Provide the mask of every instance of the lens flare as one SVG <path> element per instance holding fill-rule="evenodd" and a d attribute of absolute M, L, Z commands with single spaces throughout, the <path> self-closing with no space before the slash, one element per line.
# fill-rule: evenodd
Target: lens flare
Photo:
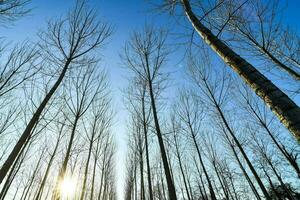
<path fill-rule="evenodd" d="M 66 198 L 71 198 L 75 196 L 76 188 L 76 181 L 72 178 L 67 176 L 61 181 L 60 185 L 60 189 L 61 197 Z"/>

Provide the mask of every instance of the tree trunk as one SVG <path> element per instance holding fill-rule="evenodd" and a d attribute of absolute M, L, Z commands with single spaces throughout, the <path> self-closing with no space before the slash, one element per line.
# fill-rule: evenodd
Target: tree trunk
<path fill-rule="evenodd" d="M 231 129 L 228 124 L 227 121 L 220 108 L 216 104 L 217 108 L 218 112 L 219 112 L 222 119 L 226 127 L 226 128 L 230 134 L 234 141 L 244 158 L 247 164 L 255 178 L 264 195 L 267 200 L 271 200 L 271 199 L 267 191 L 267 190 L 261 180 L 252 164 L 244 150 L 240 143 Z M 226 134 L 225 132 L 224 134 Z"/>
<path fill-rule="evenodd" d="M 103 164 L 101 171 L 101 177 L 99 189 L 98 199 L 101 199 L 103 185 L 105 173 L 104 169 L 105 171 L 105 167 L 106 157 L 105 153 L 104 153 Z M 106 147 L 107 147 L 106 145 L 105 150 L 104 152 L 105 152 L 106 152 Z"/>
<path fill-rule="evenodd" d="M 181 0 L 186 15 L 190 21 L 194 28 L 202 38 L 232 69 L 241 76 L 241 77 L 270 108 L 276 115 L 286 128 L 294 135 L 296 139 L 300 142 L 300 108 L 284 93 L 262 74 L 253 66 L 237 54 L 225 44 L 214 35 L 210 30 L 201 23 L 197 17 L 193 12 L 190 5 L 189 0 Z"/>
<path fill-rule="evenodd" d="M 144 171 L 143 157 L 143 153 L 141 136 L 139 133 L 139 153 L 140 169 L 140 189 L 141 194 L 140 198 L 141 200 L 145 200 L 145 196 L 144 181 L 144 175 L 143 171 Z"/>
<path fill-rule="evenodd" d="M 16 175 L 21 167 L 22 164 L 26 156 L 30 146 L 31 142 L 30 143 L 28 139 L 26 142 L 15 161 L 2 188 L 0 195 L 0 200 L 4 200 L 7 193 Z M 25 150 L 26 148 L 26 152 Z"/>
<path fill-rule="evenodd" d="M 35 200 L 39 200 L 41 198 L 43 190 L 45 186 L 50 170 L 55 156 L 58 148 L 59 144 L 61 137 L 60 139 L 63 129 L 64 124 L 63 126 L 62 124 L 62 126 L 59 133 L 58 138 L 56 142 L 55 147 L 49 161 L 43 178 L 37 193 Z"/>
<path fill-rule="evenodd" d="M 70 138 L 67 149 L 66 155 L 65 155 L 63 163 L 61 169 L 60 168 L 59 172 L 56 185 L 54 189 L 54 195 L 56 200 L 60 199 L 59 188 L 57 188 L 60 181 L 63 180 L 64 177 L 67 169 L 68 162 L 70 158 L 71 151 L 73 143 L 73 138 L 74 140 L 77 125 L 79 118 L 79 114 L 77 113 L 76 117 L 75 115 L 75 120 L 73 125 Z"/>
<path fill-rule="evenodd" d="M 227 190 L 226 190 L 222 180 L 220 176 L 221 176 L 217 168 L 216 163 L 217 162 L 213 162 L 212 164 L 215 172 L 217 176 L 218 180 L 220 183 L 222 189 L 225 196 L 225 199 L 228 200 L 229 200 L 229 196 Z"/>
<path fill-rule="evenodd" d="M 67 60 L 63 69 L 55 83 L 45 97 L 35 112 L 24 131 L 8 157 L 2 166 L 0 170 L 0 184 L 1 184 L 6 175 L 22 148 L 26 141 L 30 136 L 34 127 L 47 104 L 61 83 L 71 62 L 71 60 Z"/>
<path fill-rule="evenodd" d="M 225 136 L 229 143 L 229 145 L 231 148 L 235 158 L 237 161 L 239 166 L 243 173 L 243 174 L 245 177 L 249 185 L 255 196 L 258 200 L 261 200 L 260 196 L 257 191 L 249 176 L 246 171 L 242 164 L 234 147 L 226 133 L 224 129 L 223 131 Z"/>
<path fill-rule="evenodd" d="M 19 164 L 18 162 L 14 163 L 15 166 L 13 166 L 14 170 L 11 170 L 2 188 L 0 195 L 0 200 L 4 200 L 7 193 L 12 183 L 18 172 L 21 167 L 21 164 L 24 160 L 25 156 L 25 154 Z"/>
<path fill-rule="evenodd" d="M 142 106 L 143 124 L 143 128 L 145 140 L 145 145 L 146 157 L 147 175 L 148 182 L 149 198 L 151 200 L 153 200 L 152 181 L 151 183 L 151 173 L 149 157 L 148 138 L 148 134 L 146 121 L 145 104 L 144 97 L 145 93 L 143 93 Z"/>
<path fill-rule="evenodd" d="M 264 167 L 263 165 L 262 168 L 262 169 L 265 175 L 266 176 L 270 186 L 270 189 L 273 191 L 277 198 L 280 198 L 280 194 L 279 196 L 278 192 L 275 187 L 271 178 Z"/>
<path fill-rule="evenodd" d="M 95 183 L 96 171 L 98 156 L 99 148 L 100 140 L 100 136 L 97 140 L 96 150 L 95 155 L 93 166 L 93 172 L 92 183 L 91 187 L 90 200 L 93 200 L 94 192 Z"/>
<path fill-rule="evenodd" d="M 208 200 L 206 189 L 202 178 L 202 175 L 199 168 L 195 157 L 193 157 L 193 160 L 195 164 L 197 171 L 198 175 L 200 179 L 201 184 L 203 188 L 204 198 L 205 196 L 204 200 Z"/>
<path fill-rule="evenodd" d="M 269 158 L 268 159 L 266 154 L 265 156 L 267 161 L 275 175 L 278 180 L 280 184 L 287 194 L 286 195 L 288 196 L 289 200 L 294 200 L 293 196 L 289 190 L 286 186 L 286 185 L 277 171 L 275 167 Z"/>
<path fill-rule="evenodd" d="M 175 130 L 173 130 L 174 134 L 174 138 L 175 146 L 176 154 L 178 161 L 181 174 L 182 174 L 184 185 L 187 195 L 188 200 L 191 200 L 190 193 L 189 195 L 189 190 L 187 184 L 186 178 L 183 168 L 181 157 L 178 146 L 177 138 L 175 134 Z"/>
<path fill-rule="evenodd" d="M 152 87 L 152 82 L 150 76 L 150 72 L 148 64 L 148 61 L 146 61 L 148 78 L 148 85 L 151 102 L 151 105 L 153 113 L 155 128 L 158 139 L 163 165 L 166 178 L 167 182 L 169 197 L 170 200 L 177 200 L 176 192 L 175 187 L 173 183 L 171 175 L 167 157 L 165 148 L 163 140 L 158 119 L 156 107 L 154 95 Z M 147 57 L 146 55 L 146 60 L 148 60 Z"/>
<path fill-rule="evenodd" d="M 232 175 L 230 173 L 229 178 L 230 182 L 233 192 L 234 196 L 236 200 L 239 200 L 237 192 L 234 184 Z"/>
<path fill-rule="evenodd" d="M 226 130 L 228 131 L 235 144 L 238 148 L 246 162 L 250 170 L 254 176 L 258 184 L 264 195 L 267 200 L 271 200 L 271 199 L 263 183 L 257 173 L 254 167 L 248 157 L 242 146 L 239 141 L 234 132 L 229 125 L 227 120 L 216 99 L 211 89 L 206 80 L 205 79 L 204 84 L 208 91 L 208 95 L 210 96 L 217 111 L 223 123 L 222 125 L 225 125 Z M 224 135 L 227 137 L 228 141 L 230 141 L 225 130 L 223 130 Z"/>
<path fill-rule="evenodd" d="M 198 144 L 196 140 L 196 137 L 193 129 L 189 121 L 188 125 L 190 130 L 190 132 L 192 136 L 193 142 L 196 148 L 199 160 L 204 173 L 206 179 L 208 183 L 210 193 L 212 200 L 217 200 L 212 184 L 210 178 L 208 174 L 202 158 L 200 150 Z"/>
<path fill-rule="evenodd" d="M 83 182 L 83 186 L 82 187 L 80 196 L 80 200 L 83 200 L 84 198 L 86 188 L 86 184 L 88 172 L 89 165 L 90 161 L 92 148 L 93 144 L 93 140 L 94 138 L 92 137 L 90 142 L 88 155 L 85 167 Z"/>

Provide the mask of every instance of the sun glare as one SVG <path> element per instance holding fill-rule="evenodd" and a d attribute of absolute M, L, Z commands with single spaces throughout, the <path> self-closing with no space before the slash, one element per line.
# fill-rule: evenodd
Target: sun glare
<path fill-rule="evenodd" d="M 72 198 L 75 194 L 76 186 L 76 182 L 73 178 L 69 177 L 65 177 L 61 182 L 60 185 L 60 189 L 61 197 L 66 198 Z"/>

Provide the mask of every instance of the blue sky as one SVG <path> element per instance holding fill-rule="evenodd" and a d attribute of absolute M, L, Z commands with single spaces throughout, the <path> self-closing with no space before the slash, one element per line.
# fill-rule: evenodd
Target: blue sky
<path fill-rule="evenodd" d="M 117 144 L 116 166 L 117 170 L 117 184 L 119 199 L 122 199 L 123 187 L 122 187 L 125 176 L 125 166 L 127 139 L 126 138 L 126 118 L 127 114 L 123 105 L 123 95 L 121 90 L 126 88 L 128 75 L 120 59 L 120 55 L 123 51 L 124 44 L 129 38 L 131 32 L 143 27 L 145 23 L 160 25 L 169 24 L 170 20 L 165 16 L 154 14 L 150 11 L 149 5 L 146 1 L 140 0 L 130 0 L 126 1 L 118 0 L 104 1 L 106 0 L 91 0 L 90 4 L 98 10 L 100 16 L 114 27 L 114 33 L 103 51 L 101 51 L 103 60 L 100 64 L 108 70 L 112 90 L 113 102 L 115 109 L 117 112 L 113 129 Z M 75 1 L 71 0 L 33 0 L 31 6 L 33 9 L 29 16 L 27 16 L 15 22 L 13 26 L 9 26 L 5 28 L 0 27 L 1 36 L 11 43 L 21 42 L 25 40 L 34 41 L 38 39 L 36 35 L 38 31 L 46 27 L 46 21 L 52 18 L 62 16 L 70 8 L 71 8 Z M 177 62 L 172 64 L 175 65 L 179 63 Z M 179 60 L 175 58 L 171 60 Z"/>
<path fill-rule="evenodd" d="M 156 14 L 150 11 L 149 1 L 141 0 L 91 0 L 89 3 L 99 11 L 99 15 L 114 26 L 115 31 L 111 39 L 106 47 L 103 51 L 103 60 L 102 65 L 108 69 L 110 80 L 112 87 L 114 102 L 117 112 L 114 129 L 114 133 L 116 137 L 118 148 L 117 159 L 118 193 L 122 193 L 122 186 L 124 174 L 126 147 L 126 127 L 125 123 L 126 117 L 126 113 L 122 104 L 122 94 L 120 90 L 126 86 L 127 82 L 125 77 L 127 76 L 126 71 L 122 66 L 119 55 L 123 50 L 124 44 L 129 38 L 131 32 L 144 26 L 145 22 L 163 26 L 167 24 L 173 32 L 176 28 L 175 24 L 165 15 Z M 33 8 L 31 14 L 16 22 L 14 25 L 7 28 L 0 27 L 1 35 L 5 37 L 7 41 L 15 42 L 27 39 L 31 40 L 35 40 L 37 31 L 45 27 L 47 19 L 54 17 L 63 15 L 73 5 L 74 1 L 72 0 L 33 0 L 31 5 Z M 288 3 L 284 17 L 284 21 L 300 31 L 300 0 L 279 0 Z M 173 61 L 168 64 L 177 69 L 176 74 L 179 75 L 181 74 L 178 55 L 181 52 L 176 52 L 168 59 Z"/>

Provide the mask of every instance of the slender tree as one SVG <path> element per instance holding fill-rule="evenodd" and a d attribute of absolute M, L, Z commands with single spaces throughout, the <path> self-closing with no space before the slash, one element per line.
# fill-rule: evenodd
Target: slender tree
<path fill-rule="evenodd" d="M 66 87 L 67 93 L 65 99 L 66 104 L 69 109 L 71 118 L 68 119 L 71 121 L 71 131 L 69 141 L 67 147 L 66 153 L 64 157 L 63 163 L 59 171 L 58 180 L 58 186 L 60 181 L 64 180 L 68 165 L 71 155 L 76 137 L 77 129 L 79 125 L 80 121 L 90 108 L 94 101 L 99 101 L 103 96 L 101 95 L 106 95 L 105 89 L 108 87 L 105 81 L 105 74 L 102 74 L 102 72 L 96 72 L 96 65 L 93 64 L 93 66 L 82 66 L 76 74 L 73 74 L 74 77 L 69 79 L 70 81 Z M 58 187 L 57 188 L 55 192 L 59 199 Z M 94 135 L 96 134 L 94 131 Z"/>
<path fill-rule="evenodd" d="M 98 94 L 97 101 L 92 103 L 92 114 L 91 121 L 88 128 L 85 128 L 87 133 L 88 143 L 88 153 L 84 171 L 84 174 L 82 187 L 80 195 L 80 199 L 82 200 L 84 199 L 87 188 L 87 180 L 88 172 L 94 144 L 98 139 L 99 138 L 103 137 L 104 134 L 108 134 L 109 129 L 111 125 L 112 118 L 110 108 L 108 95 L 107 91 L 108 90 L 103 87 L 102 86 L 101 94 Z"/>
<path fill-rule="evenodd" d="M 65 124 L 63 120 L 62 122 L 58 123 L 58 126 L 60 126 L 58 130 L 58 134 L 54 149 L 47 164 L 46 170 L 43 177 L 39 187 L 37 193 L 35 197 L 35 200 L 37 200 L 41 199 L 44 188 L 46 184 L 46 182 L 50 173 L 50 170 L 52 166 L 53 162 L 58 150 L 59 144 L 62 138 L 63 134 L 63 132 Z"/>
<path fill-rule="evenodd" d="M 37 122 L 49 101 L 61 84 L 68 70 L 72 68 L 76 63 L 85 64 L 89 64 L 86 62 L 92 62 L 91 59 L 87 59 L 88 54 L 99 48 L 111 33 L 110 27 L 106 24 L 98 21 L 94 12 L 87 9 L 84 1 L 82 2 L 78 2 L 73 10 L 69 13 L 65 19 L 53 21 L 48 24 L 48 30 L 40 34 L 43 43 L 41 46 L 41 51 L 44 52 L 45 56 L 48 60 L 50 65 L 58 68 L 58 78 L 55 80 L 53 85 L 37 108 L 22 134 L 6 160 L 0 170 L 0 184 L 2 182 L 26 141 L 29 138 L 33 128 Z"/>
<path fill-rule="evenodd" d="M 145 82 L 147 86 L 148 92 L 150 97 L 150 101 L 154 123 L 156 133 L 161 153 L 162 160 L 168 188 L 169 196 L 170 199 L 175 200 L 177 199 L 175 187 L 172 178 L 169 164 L 161 130 L 159 121 L 158 116 L 157 104 L 156 99 L 157 93 L 161 92 L 159 88 L 161 88 L 164 77 L 161 76 L 161 69 L 165 63 L 167 54 L 168 54 L 166 44 L 166 34 L 162 31 L 155 31 L 154 28 L 146 27 L 143 33 L 136 32 L 134 33 L 130 42 L 126 45 L 125 49 L 124 60 L 129 69 L 131 69 L 135 74 L 137 82 Z"/>
<path fill-rule="evenodd" d="M 197 86 L 207 98 L 210 103 L 215 109 L 217 116 L 219 119 L 224 134 L 229 134 L 229 140 L 233 140 L 235 145 L 236 145 L 246 162 L 248 166 L 255 178 L 266 199 L 270 199 L 269 195 L 266 188 L 249 158 L 246 152 L 233 129 L 230 125 L 227 117 L 226 117 L 222 108 L 226 101 L 226 95 L 228 94 L 228 90 L 230 83 L 228 76 L 226 78 L 226 71 L 223 72 L 224 74 L 221 80 L 215 81 L 212 85 L 209 70 L 205 71 L 203 67 L 199 66 L 192 61 L 191 66 L 191 76 Z M 209 64 L 205 67 L 209 68 Z M 210 62 L 205 62 L 208 63 Z"/>
<path fill-rule="evenodd" d="M 212 8 L 203 13 L 203 17 L 199 17 L 194 12 L 191 5 L 190 0 L 182 0 L 178 1 L 166 1 L 164 6 L 168 8 L 174 8 L 176 4 L 180 4 L 182 7 L 186 16 L 192 25 L 195 30 L 209 47 L 217 53 L 225 63 L 229 65 L 244 81 L 270 108 L 279 119 L 282 123 L 294 136 L 299 142 L 300 138 L 300 108 L 283 92 L 276 86 L 266 77 L 260 72 L 251 64 L 240 56 L 231 48 L 224 42 L 220 39 L 208 28 L 205 25 L 202 21 L 207 15 L 220 6 L 223 2 L 216 3 Z M 200 2 L 200 6 L 202 5 Z"/>
<path fill-rule="evenodd" d="M 214 190 L 213 187 L 211 179 L 208 173 L 207 168 L 204 162 L 204 158 L 202 151 L 198 142 L 198 138 L 201 130 L 201 123 L 203 116 L 201 113 L 203 113 L 199 105 L 199 102 L 193 103 L 191 99 L 186 95 L 182 94 L 181 97 L 180 101 L 181 103 L 178 107 L 177 114 L 182 122 L 184 131 L 189 135 L 192 140 L 192 143 L 196 150 L 200 163 L 202 169 L 204 173 L 206 179 L 208 183 L 209 191 L 212 199 L 216 199 L 216 195 Z"/>

